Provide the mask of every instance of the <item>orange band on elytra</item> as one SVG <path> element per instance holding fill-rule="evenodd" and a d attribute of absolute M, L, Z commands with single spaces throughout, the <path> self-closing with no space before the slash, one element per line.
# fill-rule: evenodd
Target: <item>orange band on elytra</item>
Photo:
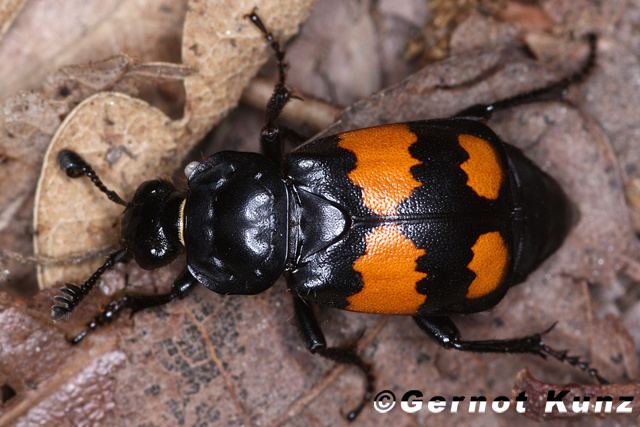
<path fill-rule="evenodd" d="M 366 237 L 366 251 L 364 255 L 357 259 L 353 266 L 354 270 L 361 274 L 363 285 L 362 290 L 348 298 L 347 310 L 372 313 L 403 314 L 415 314 L 420 306 L 426 301 L 427 296 L 417 292 L 417 282 L 425 278 L 428 274 L 416 271 L 418 257 L 425 255 L 426 251 L 416 247 L 412 241 L 403 235 L 397 225 L 383 225 L 372 230 Z"/>
<path fill-rule="evenodd" d="M 404 124 L 394 124 L 346 132 L 339 135 L 339 147 L 349 150 L 356 155 L 356 167 L 348 175 L 349 179 L 363 190 L 363 204 L 378 215 L 394 215 L 400 202 L 409 197 L 414 189 L 422 185 L 412 176 L 410 168 L 421 163 L 412 157 L 408 148 L 417 141 L 417 136 Z"/>

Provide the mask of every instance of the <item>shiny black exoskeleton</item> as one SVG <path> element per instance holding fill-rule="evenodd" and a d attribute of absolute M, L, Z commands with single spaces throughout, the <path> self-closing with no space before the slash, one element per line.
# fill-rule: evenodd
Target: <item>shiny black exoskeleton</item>
<path fill-rule="evenodd" d="M 56 299 L 52 315 L 56 320 L 73 310 L 106 269 L 131 257 L 144 269 L 155 269 L 168 264 L 184 251 L 187 265 L 168 294 L 145 296 L 126 294 L 114 300 L 70 341 L 78 344 L 89 332 L 114 319 L 122 309 L 137 311 L 183 297 L 198 283 L 219 294 L 257 294 L 269 288 L 284 273 L 293 297 L 299 327 L 310 351 L 338 362 L 357 366 L 366 375 L 367 387 L 361 402 L 346 418 L 354 419 L 374 392 L 372 370 L 351 348 L 328 348 L 309 302 L 356 311 L 412 315 L 420 328 L 446 348 L 483 352 L 528 353 L 553 357 L 577 366 L 602 382 L 598 372 L 583 361 L 544 345 L 542 333 L 508 340 L 464 341 L 448 315 L 484 310 L 498 303 L 509 287 L 520 282 L 561 244 L 570 227 L 570 204 L 558 184 L 516 149 L 502 142 L 484 123 L 493 111 L 558 95 L 570 84 L 582 79 L 594 63 L 596 38 L 590 37 L 591 53 L 581 71 L 548 87 L 487 105 L 473 106 L 450 118 L 374 127 L 331 136 L 307 143 L 285 156 L 282 149 L 284 138 L 296 136 L 275 122 L 291 95 L 285 84 L 284 52 L 254 12 L 247 17 L 260 29 L 276 54 L 280 77 L 267 108 L 266 124 L 260 136 L 264 154 L 225 151 L 185 168 L 189 189 L 180 191 L 170 182 L 158 180 L 142 183 L 129 203 L 107 189 L 84 159 L 72 151 L 61 151 L 58 161 L 70 177 L 86 176 L 113 201 L 126 207 L 122 220 L 122 246 L 81 286 L 67 285 Z M 394 161 L 380 163 L 386 155 Z M 384 163 L 382 171 L 372 167 Z"/>

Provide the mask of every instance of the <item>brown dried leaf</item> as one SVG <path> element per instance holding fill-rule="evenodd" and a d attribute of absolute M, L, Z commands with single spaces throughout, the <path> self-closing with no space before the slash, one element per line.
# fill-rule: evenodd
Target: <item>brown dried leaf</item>
<path fill-rule="evenodd" d="M 171 1 L 161 0 L 108 0 L 97 2 L 87 2 L 83 0 L 68 0 L 52 6 L 51 2 L 41 1 L 28 2 L 12 28 L 5 36 L 0 46 L 0 97 L 5 98 L 21 90 L 37 88 L 44 79 L 62 66 L 83 63 L 125 53 L 142 61 L 157 61 L 178 62 L 180 49 L 180 39 L 186 7 L 186 0 Z"/>
<path fill-rule="evenodd" d="M 508 1 L 506 5 L 497 14 L 498 18 L 506 22 L 515 24 L 525 31 L 542 31 L 549 30 L 553 27 L 553 23 L 547 14 L 538 5 L 530 4 L 525 4 L 515 1 Z"/>
<path fill-rule="evenodd" d="M 205 289 L 201 289 L 189 298 L 162 309 L 136 315 L 133 325 L 125 318 L 108 330 L 117 334 L 98 334 L 78 348 L 69 347 L 63 339 L 63 332 L 47 318 L 50 293 L 43 292 L 35 299 L 25 304 L 0 293 L 0 325 L 9 332 L 0 336 L 0 385 L 8 384 L 18 394 L 0 408 L 0 425 L 90 425 L 111 426 L 148 424 L 153 425 L 196 425 L 203 422 L 221 425 L 270 425 L 281 419 L 288 406 L 307 390 L 331 364 L 322 361 L 309 373 L 309 355 L 302 346 L 292 344 L 297 337 L 289 321 L 293 314 L 285 294 L 271 291 L 261 296 L 264 304 L 238 297 L 224 297 L 224 304 Z M 166 283 L 170 280 L 171 271 L 165 270 L 155 278 Z M 32 355 L 27 363 L 20 360 L 26 354 Z M 64 324 L 70 330 L 79 326 Z M 274 376 L 279 370 L 280 380 L 276 381 Z M 348 385 L 358 387 L 357 379 Z M 92 306 L 77 314 L 86 314 Z"/>

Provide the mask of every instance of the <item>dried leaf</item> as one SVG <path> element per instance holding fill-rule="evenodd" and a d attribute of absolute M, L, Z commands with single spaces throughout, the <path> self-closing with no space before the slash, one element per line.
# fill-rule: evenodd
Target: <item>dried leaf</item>
<path fill-rule="evenodd" d="M 544 10 L 537 5 L 529 4 L 525 4 L 515 1 L 508 1 L 504 8 L 498 12 L 498 16 L 501 20 L 518 25 L 522 29 L 526 31 L 542 31 L 549 30 L 553 27 L 553 23 Z"/>
<path fill-rule="evenodd" d="M 205 422 L 222 425 L 269 425 L 281 418 L 287 406 L 295 401 L 331 364 L 320 362 L 309 370 L 310 355 L 302 346 L 289 344 L 298 338 L 289 321 L 293 314 L 289 304 L 284 304 L 285 293 L 270 291 L 263 295 L 265 304 L 254 305 L 257 301 L 239 297 L 215 297 L 203 288 L 189 298 L 162 309 L 136 315 L 133 324 L 125 318 L 117 323 L 116 335 L 97 334 L 78 348 L 70 348 L 64 340 L 62 331 L 47 321 L 49 294 L 45 291 L 27 304 L 3 296 L 0 300 L 0 326 L 13 328 L 0 338 L 0 384 L 7 384 L 18 393 L 0 409 L 0 425 L 93 425 L 108 426 L 149 424 L 154 425 L 194 425 Z M 274 381 L 276 370 L 256 368 L 260 366 L 278 367 L 286 371 L 287 381 Z M 171 272 L 165 270 L 156 279 L 168 283 Z M 33 354 L 28 363 L 18 362 L 23 354 Z M 346 386 L 359 387 L 356 378 Z M 65 324 L 70 331 L 79 326 Z"/>
<path fill-rule="evenodd" d="M 138 81 L 132 74 L 131 70 L 146 64 L 136 64 L 128 57 L 122 55 L 86 65 L 64 67 L 49 77 L 39 91 L 20 93 L 4 100 L 0 114 L 0 179 L 6 184 L 0 194 L 0 230 L 2 244 L 25 254 L 32 252 L 31 244 L 33 201 L 33 194 L 45 151 L 53 135 L 63 119 L 80 101 L 102 90 L 112 90 L 132 94 L 139 93 Z M 4 268 L 12 272 L 9 279 L 24 282 L 32 269 L 32 265 L 19 262 L 6 263 L 2 262 Z M 21 288 L 26 291 L 27 287 L 22 283 Z M 164 65 L 175 68 L 173 64 Z"/>
<path fill-rule="evenodd" d="M 22 90 L 35 88 L 49 75 L 62 66 L 83 63 L 125 53 L 142 61 L 159 61 L 178 62 L 180 50 L 180 38 L 187 2 L 183 0 L 168 2 L 164 0 L 109 0 L 97 2 L 87 2 L 83 0 L 68 0 L 52 6 L 50 2 L 28 2 L 12 28 L 5 36 L 0 47 L 0 97 L 5 98 Z"/>

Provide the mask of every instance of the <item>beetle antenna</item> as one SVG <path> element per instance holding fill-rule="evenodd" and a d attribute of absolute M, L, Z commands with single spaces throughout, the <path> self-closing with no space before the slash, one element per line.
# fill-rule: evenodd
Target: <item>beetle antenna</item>
<path fill-rule="evenodd" d="M 93 287 L 104 272 L 111 268 L 117 263 L 122 261 L 128 254 L 127 248 L 121 248 L 111 254 L 103 264 L 80 286 L 69 283 L 60 289 L 60 293 L 53 298 L 56 304 L 52 306 L 51 316 L 53 320 L 58 320 L 64 316 L 72 312 L 79 303 Z"/>
<path fill-rule="evenodd" d="M 73 151 L 64 149 L 60 151 L 58 155 L 58 161 L 60 166 L 70 178 L 77 178 L 83 176 L 87 176 L 96 187 L 112 201 L 123 206 L 128 206 L 128 203 L 121 198 L 116 192 L 107 188 L 97 175 L 92 167 L 77 153 Z"/>

